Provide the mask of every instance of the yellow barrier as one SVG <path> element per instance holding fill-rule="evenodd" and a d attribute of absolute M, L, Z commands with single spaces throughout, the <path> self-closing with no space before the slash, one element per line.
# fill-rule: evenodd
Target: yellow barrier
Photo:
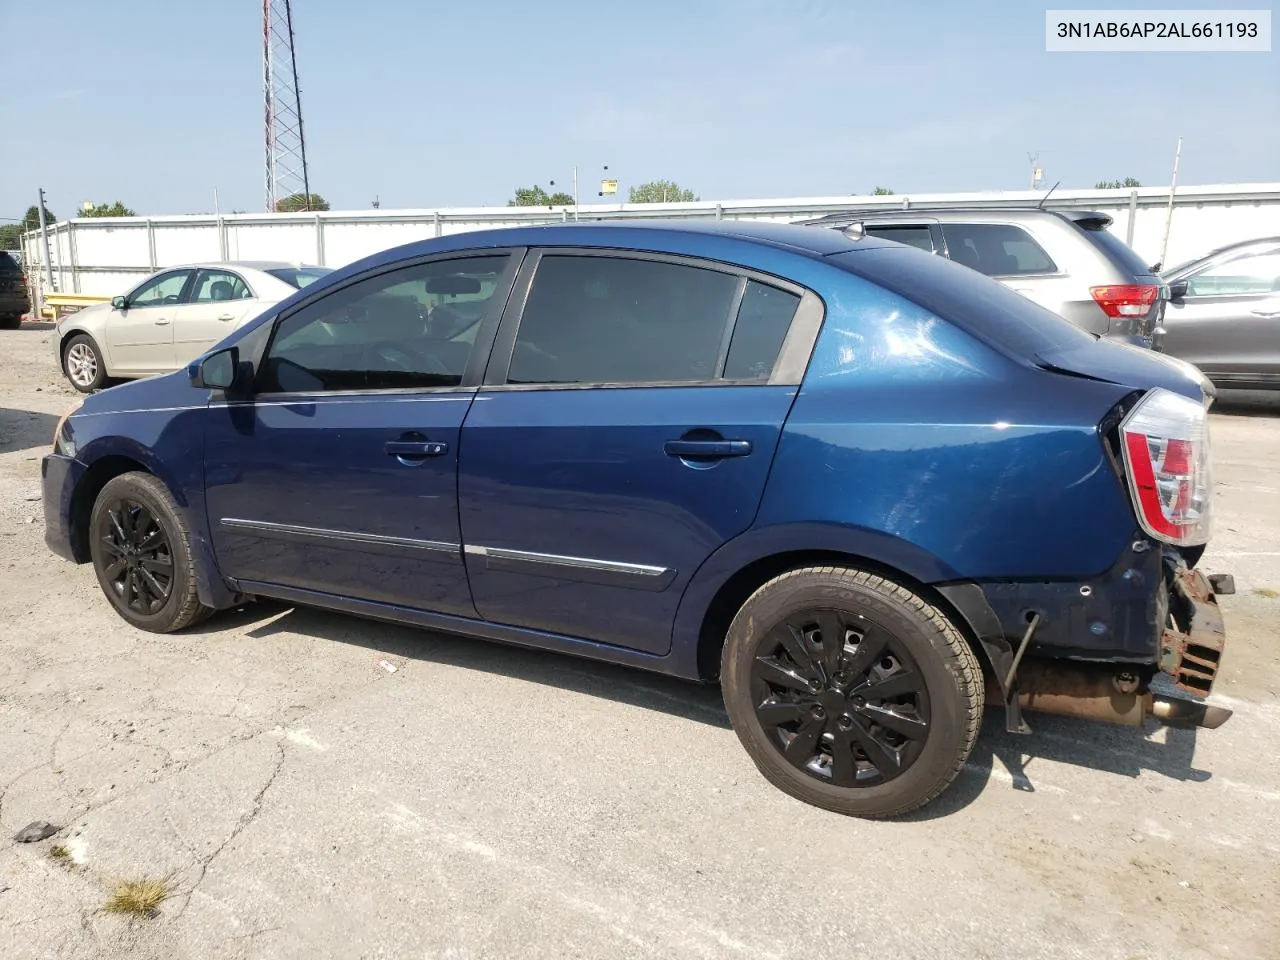
<path fill-rule="evenodd" d="M 111 301 L 112 297 L 107 296 L 56 292 L 47 294 L 44 298 L 42 313 L 45 318 L 56 321 L 62 317 L 94 304 Z"/>

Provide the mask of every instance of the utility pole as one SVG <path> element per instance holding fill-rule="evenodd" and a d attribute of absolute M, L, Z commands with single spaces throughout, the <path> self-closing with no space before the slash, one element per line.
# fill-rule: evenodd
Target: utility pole
<path fill-rule="evenodd" d="M 1028 153 L 1028 157 L 1030 165 L 1030 189 L 1034 191 L 1037 187 L 1037 184 L 1042 177 L 1043 171 L 1037 166 L 1040 154 L 1037 152 Z"/>
<path fill-rule="evenodd" d="M 1179 165 L 1182 142 L 1182 138 L 1178 137 L 1171 180 L 1171 184 L 1166 215 L 1166 221 L 1158 266 L 1163 267 L 1167 254 L 1167 248 L 1169 239 Z"/>
<path fill-rule="evenodd" d="M 54 289 L 52 270 L 52 258 L 48 236 L 45 212 L 45 195 L 42 187 L 39 187 L 39 199 L 37 208 L 42 245 L 44 250 L 44 260 L 46 283 L 49 289 Z"/>

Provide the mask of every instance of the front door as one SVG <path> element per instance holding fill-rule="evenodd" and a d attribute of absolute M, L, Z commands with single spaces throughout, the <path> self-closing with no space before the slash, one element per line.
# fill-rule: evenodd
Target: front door
<path fill-rule="evenodd" d="M 243 278 L 229 270 L 203 268 L 198 271 L 186 304 L 177 309 L 174 325 L 174 345 L 176 364 L 182 366 L 204 353 L 231 333 L 247 318 L 259 309 L 259 303 Z"/>
<path fill-rule="evenodd" d="M 499 253 L 429 261 L 376 274 L 319 295 L 278 320 L 260 367 L 253 399 L 211 405 L 205 455 L 208 517 L 219 569 L 254 592 L 269 595 L 274 585 L 357 599 L 475 617 L 462 560 L 456 494 L 460 430 L 480 378 L 487 347 L 473 344 L 487 314 L 477 304 L 475 324 L 432 324 L 440 290 L 486 292 L 496 321 L 509 289 L 512 255 Z"/>
<path fill-rule="evenodd" d="M 128 375 L 142 375 L 175 369 L 173 323 L 194 273 L 190 268 L 165 272 L 153 277 L 127 295 L 125 310 L 113 309 L 106 322 L 107 338 L 112 373 Z"/>
<path fill-rule="evenodd" d="M 669 650 L 672 623 L 683 590 L 699 566 L 717 548 L 749 527 L 755 516 L 778 440 L 799 380 L 772 375 L 802 293 L 695 261 L 579 253 L 531 256 L 518 288 L 530 283 L 522 313 L 505 317 L 487 379 L 464 424 L 459 486 L 462 530 L 474 601 L 483 618 L 655 653 Z"/>

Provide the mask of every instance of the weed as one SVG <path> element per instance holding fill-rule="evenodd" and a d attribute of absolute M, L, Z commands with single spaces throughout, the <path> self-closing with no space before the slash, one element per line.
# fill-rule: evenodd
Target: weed
<path fill-rule="evenodd" d="M 51 847 L 49 854 L 54 861 L 66 866 L 72 865 L 73 860 L 71 852 L 68 847 L 62 844 L 56 844 Z"/>
<path fill-rule="evenodd" d="M 1280 591 L 1270 588 L 1255 588 L 1253 592 L 1258 595 L 1268 598 L 1280 598 Z"/>
<path fill-rule="evenodd" d="M 152 916 L 163 901 L 168 898 L 171 892 L 171 877 L 149 878 L 117 882 L 115 889 L 103 908 L 107 912 L 140 916 Z"/>

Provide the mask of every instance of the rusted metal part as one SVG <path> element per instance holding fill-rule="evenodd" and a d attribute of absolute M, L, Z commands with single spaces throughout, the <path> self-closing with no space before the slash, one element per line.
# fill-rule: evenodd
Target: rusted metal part
<path fill-rule="evenodd" d="M 1218 728 L 1232 716 L 1232 710 L 1203 702 L 1151 693 L 1139 672 L 1121 667 L 1046 659 L 1031 659 L 1023 662 L 1017 674 L 1018 702 L 1020 709 L 1127 726 L 1141 726 L 1149 716 L 1168 726 Z M 992 706 L 1004 703 L 999 692 L 988 688 L 987 703 Z"/>
<path fill-rule="evenodd" d="M 1219 668 L 1226 638 L 1224 622 L 1213 590 L 1201 571 L 1183 566 L 1178 569 L 1173 580 L 1174 597 L 1171 604 L 1172 622 L 1162 633 L 1159 666 L 1161 671 L 1171 676 L 1177 688 L 1203 697 L 1210 693 Z M 1186 626 L 1186 633 L 1179 629 L 1180 624 Z"/>
<path fill-rule="evenodd" d="M 1128 726 L 1140 726 L 1150 712 L 1151 696 L 1134 673 L 1112 667 L 1037 659 L 1022 662 L 1017 675 L 1018 700 L 1021 708 L 1026 710 L 1087 719 Z"/>

